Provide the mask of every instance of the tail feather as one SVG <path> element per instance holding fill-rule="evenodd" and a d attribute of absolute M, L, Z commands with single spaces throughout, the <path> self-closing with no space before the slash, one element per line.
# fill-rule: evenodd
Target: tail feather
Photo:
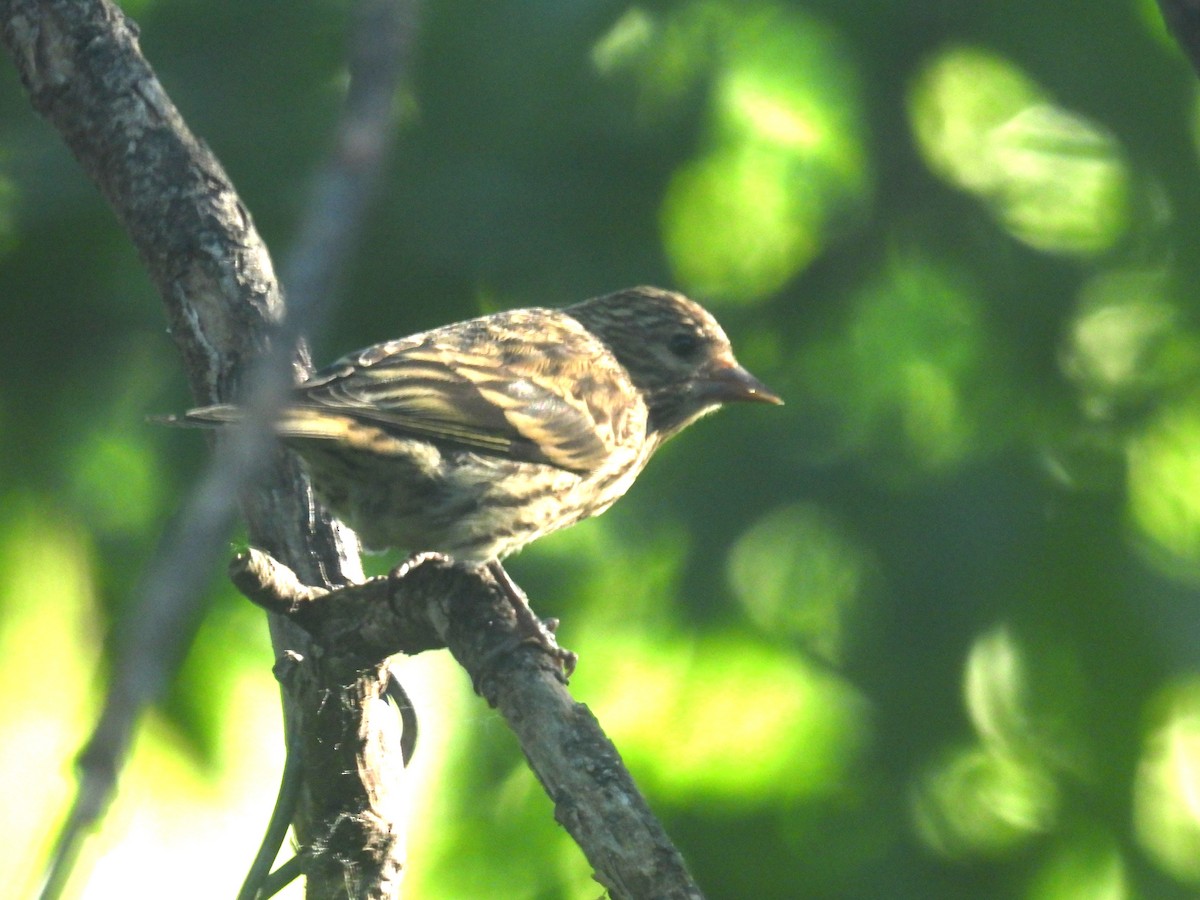
<path fill-rule="evenodd" d="M 147 421 L 158 424 L 176 427 L 215 427 L 240 421 L 242 417 L 242 412 L 239 408 L 229 404 L 220 404 L 192 409 L 181 415 L 172 414 L 147 416 Z"/>
<path fill-rule="evenodd" d="M 324 440 L 346 440 L 357 424 L 352 417 L 301 406 L 290 406 L 281 410 L 274 426 L 275 432 L 282 437 Z M 209 428 L 237 423 L 243 419 L 245 413 L 240 407 L 230 404 L 218 404 L 189 410 L 182 415 L 151 416 L 148 421 L 171 426 Z"/>
<path fill-rule="evenodd" d="M 188 410 L 184 415 L 185 424 L 208 425 L 228 424 L 241 421 L 243 417 L 243 411 L 238 407 L 231 404 L 219 404 Z"/>

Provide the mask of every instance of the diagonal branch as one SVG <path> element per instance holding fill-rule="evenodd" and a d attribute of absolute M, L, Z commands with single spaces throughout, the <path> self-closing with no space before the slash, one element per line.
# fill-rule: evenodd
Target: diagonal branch
<path fill-rule="evenodd" d="M 303 746 L 303 782 L 295 824 L 309 897 L 397 897 L 402 866 L 400 741 L 394 712 L 383 703 L 389 653 L 447 644 L 485 696 L 509 721 L 538 777 L 555 802 L 556 816 L 583 847 L 601 882 L 617 897 L 699 898 L 681 862 L 592 715 L 565 692 L 557 664 L 530 648 L 513 652 L 512 610 L 483 575 L 437 560 L 426 561 L 383 589 L 402 598 L 422 584 L 421 604 L 388 605 L 411 613 L 388 621 L 359 601 L 380 590 L 379 582 L 339 591 L 306 606 L 299 600 L 362 576 L 352 542 L 321 512 L 291 458 L 272 451 L 268 436 L 250 426 L 224 435 L 209 473 L 140 589 L 140 612 L 126 644 L 102 718 L 81 759 L 81 786 L 60 857 L 68 862 L 76 839 L 104 810 L 140 711 L 159 694 L 194 632 L 201 586 L 223 546 L 237 496 L 255 544 L 289 565 L 317 593 L 291 592 L 286 606 L 267 599 L 290 746 Z M 288 381 L 283 373 L 306 369 L 306 355 L 295 339 L 335 285 L 388 143 L 393 91 L 412 27 L 411 5 L 400 0 L 360 0 L 362 42 L 333 161 L 317 183 L 313 208 L 288 271 L 294 285 L 287 316 L 267 251 L 223 170 L 204 145 L 190 133 L 138 49 L 136 29 L 109 0 L 0 0 L 0 30 L 35 107 L 54 125 L 112 205 L 160 292 L 198 402 L 237 399 L 252 410 L 248 422 L 265 422 Z M 329 626 L 342 613 L 340 631 Z"/>
<path fill-rule="evenodd" d="M 221 165 L 188 129 L 138 48 L 136 27 L 110 0 L 0 0 L 2 40 L 36 109 L 51 122 L 114 209 L 160 293 L 196 399 L 201 403 L 238 398 L 256 410 L 270 410 L 290 382 L 287 369 L 305 370 L 306 353 L 295 356 L 298 335 L 336 279 L 389 145 L 392 99 L 412 25 L 411 5 L 399 0 L 366 0 L 360 6 L 368 41 L 361 43 L 336 156 L 318 185 L 313 211 L 295 258 L 296 288 L 287 316 L 268 252 Z M 195 633 L 207 578 L 222 554 L 239 497 L 254 541 L 292 562 L 314 582 L 343 583 L 362 575 L 354 546 L 314 505 L 306 482 L 291 459 L 275 452 L 265 428 L 251 424 L 220 442 L 213 462 L 142 581 L 132 616 L 121 634 L 116 668 L 100 720 L 80 760 L 80 784 L 75 806 L 63 831 L 45 895 L 52 897 L 66 875 L 81 837 L 106 808 L 141 711 L 162 691 Z M 309 676 L 284 686 L 285 716 L 290 729 L 335 688 Z M 397 786 L 395 772 L 364 771 L 360 780 L 361 809 L 370 809 Z M 302 660 L 309 649 L 306 635 L 278 617 L 271 625 L 276 652 Z M 346 706 L 345 717 L 360 726 L 364 745 L 392 746 L 382 719 L 366 724 L 361 707 Z M 391 883 L 397 883 L 403 842 L 387 830 L 378 855 Z M 302 803 L 297 829 L 302 842 L 324 832 L 312 803 Z M 387 683 L 383 670 L 362 678 L 357 691 L 364 696 Z M 341 870 L 328 873 L 330 883 L 346 884 Z"/>
<path fill-rule="evenodd" d="M 269 556 L 253 550 L 233 561 L 230 574 L 241 591 L 264 608 L 292 619 L 315 638 L 324 665 L 347 672 L 372 667 L 396 652 L 412 654 L 446 645 L 481 693 L 504 716 L 555 807 L 556 820 L 573 836 L 594 868 L 595 876 L 617 900 L 652 897 L 667 900 L 696 900 L 702 896 L 673 845 L 636 787 L 613 744 L 585 705 L 575 702 L 565 688 L 560 661 L 539 646 L 521 642 L 521 633 L 511 604 L 485 568 L 469 568 L 433 553 L 411 559 L 396 574 L 329 592 L 307 586 Z M 325 761 L 333 771 L 346 762 L 333 756 Z"/>

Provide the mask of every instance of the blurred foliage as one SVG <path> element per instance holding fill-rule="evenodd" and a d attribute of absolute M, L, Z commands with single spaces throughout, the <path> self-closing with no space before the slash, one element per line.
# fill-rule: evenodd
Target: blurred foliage
<path fill-rule="evenodd" d="M 612 513 L 539 543 L 511 564 L 543 614 L 563 617 L 562 640 L 583 655 L 573 689 L 598 712 L 712 898 L 1184 898 L 1200 892 L 1200 260 L 1200 107 L 1196 80 L 1164 32 L 1153 1 L 975 4 L 810 0 L 453 4 L 429 0 L 396 157 L 332 325 L 314 340 L 318 358 L 497 307 L 563 303 L 636 282 L 679 286 L 714 305 L 746 364 L 788 399 L 784 409 L 730 409 L 671 444 Z M 96 713 L 107 644 L 136 578 L 206 451 L 202 439 L 144 423 L 189 401 L 155 296 L 114 219 L 49 129 L 32 114 L 9 66 L 0 66 L 0 276 L 9 324 L 0 337 L 0 673 L 4 870 L 31 884 L 70 792 L 70 760 Z M 173 690 L 142 732 L 117 805 L 85 858 L 76 895 L 177 897 L 231 896 L 265 824 L 281 754 L 266 629 L 215 571 L 212 610 Z M 224 161 L 277 255 L 286 250 L 342 92 L 346 4 L 138 0 L 142 45 L 190 123 Z M 592 898 L 600 893 L 503 727 L 441 653 L 403 663 L 424 723 L 411 822 L 411 897 Z"/>

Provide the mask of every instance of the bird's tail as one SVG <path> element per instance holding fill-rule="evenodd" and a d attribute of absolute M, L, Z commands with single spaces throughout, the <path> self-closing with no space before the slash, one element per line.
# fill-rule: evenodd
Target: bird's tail
<path fill-rule="evenodd" d="M 210 406 L 192 409 L 181 415 L 170 414 L 149 416 L 148 421 L 158 424 L 179 427 L 215 427 L 240 421 L 243 416 L 242 410 L 231 404 L 219 404 Z"/>
<path fill-rule="evenodd" d="M 316 408 L 296 405 L 282 408 L 274 425 L 274 430 L 280 437 L 322 440 L 348 440 L 356 425 L 354 417 Z M 171 426 L 210 428 L 233 424 L 242 420 L 245 414 L 243 408 L 230 404 L 218 404 L 189 410 L 183 414 L 151 417 L 150 421 Z"/>

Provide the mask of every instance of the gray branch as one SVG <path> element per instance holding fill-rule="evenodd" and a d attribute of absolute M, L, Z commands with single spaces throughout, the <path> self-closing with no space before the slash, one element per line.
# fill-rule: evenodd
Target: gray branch
<path fill-rule="evenodd" d="M 309 897 L 397 897 L 403 861 L 399 719 L 385 703 L 388 655 L 447 645 L 483 694 L 507 719 L 554 804 L 557 818 L 579 842 L 601 881 L 616 898 L 696 898 L 699 892 L 594 717 L 565 691 L 558 662 L 519 642 L 510 607 L 485 575 L 433 558 L 411 565 L 402 577 L 326 592 L 362 579 L 353 538 L 321 513 L 293 459 L 275 450 L 262 426 L 293 375 L 307 371 L 307 356 L 297 336 L 334 288 L 389 142 L 393 89 L 410 41 L 411 9 L 399 0 L 363 0 L 354 74 L 332 161 L 314 186 L 314 202 L 287 272 L 293 288 L 286 311 L 267 250 L 224 171 L 206 147 L 190 133 L 138 49 L 136 27 L 108 0 L 0 0 L 2 38 L 35 107 L 58 131 L 109 202 L 132 239 L 160 295 L 198 403 L 237 400 L 260 414 L 220 439 L 212 465 L 145 578 L 102 717 L 80 761 L 81 787 L 58 857 L 68 865 L 78 836 L 103 813 L 141 710 L 161 692 L 194 633 L 203 586 L 224 545 L 237 500 L 247 520 L 252 541 L 292 568 L 261 580 L 239 570 L 238 582 L 269 610 L 290 746 L 301 746 L 304 779 L 294 820 Z"/>
<path fill-rule="evenodd" d="M 0 0 L 0 35 L 34 106 L 55 128 L 111 205 L 134 244 L 160 296 L 198 403 L 237 399 L 258 410 L 269 410 L 308 360 L 296 337 L 333 284 L 389 142 L 391 99 L 413 17 L 408 3 L 373 0 L 360 4 L 367 35 L 333 161 L 321 178 L 295 265 L 298 284 L 287 316 L 269 254 L 224 170 L 203 143 L 192 135 L 139 50 L 136 27 L 110 0 Z M 239 499 L 254 542 L 287 560 L 313 582 L 339 584 L 362 577 L 355 542 L 319 511 L 293 459 L 275 451 L 269 435 L 253 422 L 220 440 L 213 462 L 141 582 L 133 614 L 120 635 L 114 675 L 99 722 L 80 759 L 80 783 L 75 805 L 61 836 L 45 894 L 53 896 L 68 872 L 79 841 L 108 804 L 137 720 L 147 704 L 160 695 L 195 633 L 208 576 L 223 554 Z M 294 826 L 303 846 L 327 846 L 334 824 L 350 817 L 379 826 L 357 856 L 310 854 L 309 889 L 312 896 L 346 897 L 348 884 L 365 885 L 360 896 L 395 896 L 404 846 L 390 822 L 401 796 L 396 753 L 368 752 L 355 776 L 352 806 L 330 810 L 306 780 Z M 335 704 L 341 731 L 353 729 L 371 751 L 390 751 L 395 743 L 395 715 L 384 717 L 366 698 L 382 695 L 388 675 L 381 669 L 362 673 L 352 685 L 321 683 L 320 672 L 294 674 L 283 683 L 285 720 L 289 735 L 308 725 L 331 725 L 316 714 L 333 694 L 344 692 L 361 702 Z M 279 657 L 303 661 L 312 655 L 309 637 L 282 617 L 272 617 L 272 640 Z"/>
<path fill-rule="evenodd" d="M 321 650 L 321 664 L 348 674 L 360 667 L 372 667 L 396 652 L 415 653 L 445 645 L 468 673 L 480 694 L 507 720 L 538 779 L 554 803 L 556 819 L 576 840 L 594 869 L 595 877 L 618 900 L 694 900 L 703 896 L 690 877 L 682 859 L 639 792 L 617 751 L 587 707 L 573 700 L 563 682 L 561 662 L 539 646 L 523 640 L 511 605 L 485 569 L 465 567 L 434 553 L 413 558 L 394 574 L 330 592 L 305 585 L 291 572 L 263 553 L 252 551 L 234 560 L 230 575 L 243 593 L 268 610 L 287 616 L 310 633 Z M 337 772 L 352 760 L 331 758 L 326 761 Z"/>

